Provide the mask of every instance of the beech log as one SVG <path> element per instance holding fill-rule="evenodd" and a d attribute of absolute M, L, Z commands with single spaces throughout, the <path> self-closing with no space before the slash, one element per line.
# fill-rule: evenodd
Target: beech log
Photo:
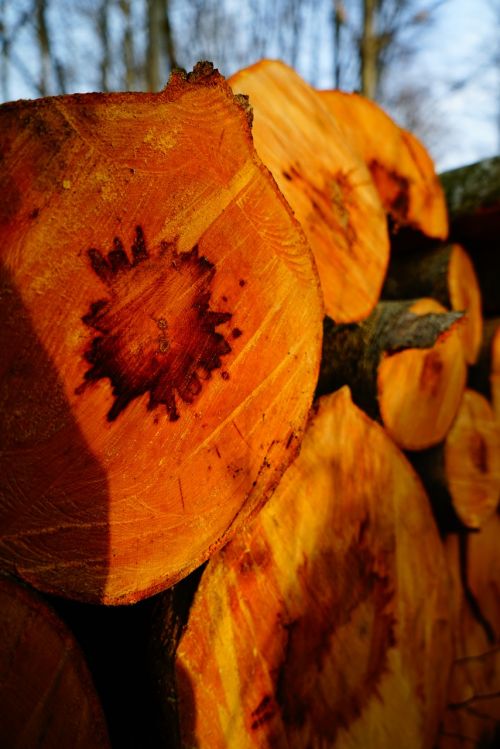
<path fill-rule="evenodd" d="M 448 221 L 444 195 L 431 158 L 421 142 L 411 133 L 401 128 L 374 102 L 358 94 L 334 91 L 319 91 L 323 100 L 331 111 L 347 139 L 362 157 L 369 168 L 385 209 L 393 223 L 394 230 L 404 227 L 415 229 L 429 237 L 445 239 L 448 233 Z"/>
<path fill-rule="evenodd" d="M 463 525 L 472 529 L 479 529 L 496 510 L 500 500 L 500 425 L 487 400 L 477 392 L 469 389 L 465 392 L 456 417 L 443 443 L 414 456 L 414 464 L 421 475 L 429 494 L 437 505 L 436 514 L 442 521 L 443 530 L 449 530 L 446 526 L 448 519 L 455 517 L 448 512 L 451 504 L 456 516 Z"/>
<path fill-rule="evenodd" d="M 500 549 L 498 541 L 500 532 L 500 517 L 494 514 L 479 532 L 468 536 L 466 558 L 461 560 L 460 542 L 456 536 L 450 536 L 446 542 L 446 550 L 454 580 L 453 586 L 457 623 L 456 638 L 457 656 L 452 669 L 446 709 L 441 726 L 438 749 L 496 748 L 500 721 Z M 465 563 L 469 590 L 473 598 L 465 593 L 460 568 Z"/>
<path fill-rule="evenodd" d="M 441 174 L 440 179 L 444 190 L 450 218 L 450 232 L 460 241 L 470 245 L 484 244 L 497 241 L 500 230 L 500 155 Z"/>
<path fill-rule="evenodd" d="M 500 295 L 498 278 L 500 278 L 500 254 L 498 244 L 500 233 L 500 156 L 464 167 L 450 171 L 440 175 L 445 192 L 450 214 L 450 239 L 464 245 L 472 257 L 481 286 L 483 302 L 483 313 L 488 316 L 500 316 Z"/>
<path fill-rule="evenodd" d="M 64 624 L 37 594 L 23 585 L 0 575 L 0 745 L 6 749 L 60 749 L 67 747 L 78 749 L 106 749 L 110 747 L 103 713 L 83 657 L 74 638 Z"/>
<path fill-rule="evenodd" d="M 497 419 L 500 421 L 500 318 L 491 318 L 484 321 L 483 339 L 477 364 L 469 370 L 469 382 L 471 387 L 477 390 L 490 400 Z"/>
<path fill-rule="evenodd" d="M 318 387 L 318 393 L 330 392 L 346 384 L 351 387 L 354 401 L 372 417 L 380 419 L 397 444 L 407 450 L 421 450 L 441 442 L 449 429 L 458 409 L 465 385 L 466 371 L 459 335 L 460 313 L 448 312 L 433 298 L 414 301 L 380 303 L 367 321 L 358 325 L 335 325 L 329 320 L 325 322 L 322 364 Z"/>
<path fill-rule="evenodd" d="M 277 183 L 303 227 L 314 254 L 321 281 L 327 314 L 338 323 L 358 321 L 367 317 L 377 303 L 389 257 L 389 242 L 385 216 L 381 203 L 364 162 L 353 150 L 315 90 L 311 87 L 292 69 L 280 62 L 264 60 L 233 75 L 229 81 L 234 91 L 248 96 L 254 114 L 253 135 L 257 151 L 272 173 Z"/>
<path fill-rule="evenodd" d="M 175 694 L 183 746 L 204 749 L 251 748 L 353 747 L 423 749 L 432 748 L 445 700 L 449 671 L 453 655 L 448 600 L 448 576 L 443 551 L 424 491 L 413 470 L 383 429 L 353 405 L 347 388 L 320 400 L 308 428 L 299 457 L 286 473 L 275 495 L 251 525 L 209 562 L 195 596 L 175 657 Z M 164 681 L 164 699 L 172 694 Z"/>
<path fill-rule="evenodd" d="M 395 300 L 402 299 L 413 299 L 426 296 L 434 298 L 447 308 L 466 312 L 466 316 L 460 328 L 460 333 L 467 363 L 471 364 L 475 363 L 479 355 L 482 337 L 482 325 L 481 294 L 478 281 L 470 258 L 461 245 L 452 244 L 425 251 L 405 253 L 393 253 L 382 293 L 383 298 Z"/>
<path fill-rule="evenodd" d="M 158 94 L 126 93 L 76 95 L 7 104 L 0 109 L 2 172 L 0 335 L 0 563 L 43 590 L 90 602 L 130 603 L 171 585 L 205 560 L 269 496 L 298 449 L 317 378 L 321 345 L 322 302 L 312 256 L 300 227 L 253 148 L 247 108 L 209 63 L 199 64 L 191 75 L 174 72 L 167 88 Z"/>

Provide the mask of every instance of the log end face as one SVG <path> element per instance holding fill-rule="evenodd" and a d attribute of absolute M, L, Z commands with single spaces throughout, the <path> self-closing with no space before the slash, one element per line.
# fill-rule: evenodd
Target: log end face
<path fill-rule="evenodd" d="M 384 355 L 378 368 L 377 377 L 378 402 L 382 421 L 393 438 L 403 449 L 420 450 L 435 445 L 443 440 L 450 427 L 457 412 L 465 386 L 466 368 L 458 329 L 460 321 L 452 329 L 439 335 L 433 348 L 421 349 L 412 348 L 390 355 Z M 409 310 L 416 314 L 446 313 L 445 308 L 433 300 L 418 300 Z"/>
<path fill-rule="evenodd" d="M 482 316 L 482 307 L 480 286 L 471 260 L 468 254 L 460 245 L 453 244 L 448 269 L 448 286 L 451 305 L 453 309 L 466 311 L 466 318 L 460 332 L 463 345 L 465 359 L 468 364 L 474 364 L 478 359 L 481 347 L 483 323 Z"/>
<path fill-rule="evenodd" d="M 479 529 L 495 511 L 500 499 L 500 427 L 489 403 L 484 397 L 472 390 L 466 390 L 456 418 L 446 438 L 444 455 L 446 476 L 455 511 L 466 527 Z"/>

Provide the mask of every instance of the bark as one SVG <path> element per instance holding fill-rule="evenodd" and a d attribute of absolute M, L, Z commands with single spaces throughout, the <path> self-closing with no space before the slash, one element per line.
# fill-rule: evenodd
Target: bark
<path fill-rule="evenodd" d="M 298 450 L 317 378 L 321 345 L 322 302 L 312 255 L 293 215 L 253 148 L 247 110 L 208 63 L 188 75 L 176 73 L 162 94 L 93 94 L 6 105 L 0 110 L 3 160 L 1 246 L 0 345 L 3 373 L 0 383 L 0 528 L 0 559 L 39 588 L 86 601 L 128 604 L 172 584 L 198 566 L 267 499 Z"/>
<path fill-rule="evenodd" d="M 465 358 L 469 364 L 474 364 L 479 355 L 482 337 L 481 294 L 477 277 L 470 257 L 461 245 L 449 244 L 417 252 L 393 253 L 381 296 L 386 299 L 411 299 L 425 296 L 432 297 L 449 309 L 465 311 L 466 316 L 460 330 Z"/>
<path fill-rule="evenodd" d="M 379 418 L 397 444 L 408 450 L 421 450 L 438 443 L 444 438 L 456 414 L 465 385 L 465 368 L 458 331 L 454 327 L 461 317 L 460 313 L 447 313 L 443 307 L 430 298 L 417 301 L 380 303 L 367 321 L 357 325 L 336 325 L 327 320 L 324 330 L 323 352 L 318 392 L 322 394 L 348 384 L 352 391 L 354 401 L 374 418 Z"/>
<path fill-rule="evenodd" d="M 430 496 L 434 500 L 436 513 L 443 531 L 457 530 L 456 518 L 466 528 L 478 530 L 496 510 L 500 499 L 500 427 L 490 406 L 484 397 L 472 390 L 466 390 L 455 420 L 442 445 L 413 456 L 413 462 L 422 478 Z"/>
<path fill-rule="evenodd" d="M 445 697 L 452 650 L 447 574 L 442 549 L 425 494 L 412 470 L 385 432 L 352 404 L 347 388 L 320 400 L 308 428 L 300 456 L 287 473 L 275 495 L 251 525 L 207 565 L 176 651 L 174 688 L 183 746 L 212 747 L 363 747 L 369 735 L 371 749 L 401 746 L 422 749 L 432 747 Z M 169 656 L 159 651 L 158 660 Z"/>
<path fill-rule="evenodd" d="M 500 295 L 498 285 L 500 274 L 500 254 L 497 250 L 500 227 L 500 157 L 495 157 L 478 163 L 442 174 L 441 179 L 446 195 L 450 213 L 450 237 L 455 241 L 463 244 L 472 257 L 481 287 L 483 299 L 483 311 L 486 316 L 500 316 Z"/>
<path fill-rule="evenodd" d="M 344 136 L 364 161 L 369 169 L 386 213 L 390 220 L 393 240 L 406 226 L 431 238 L 446 239 L 448 232 L 448 223 L 444 193 L 435 171 L 432 159 L 420 141 L 412 134 L 398 126 L 376 103 L 362 96 L 338 91 L 320 91 L 320 96 L 341 129 Z"/>
<path fill-rule="evenodd" d="M 82 654 L 73 636 L 63 623 L 38 595 L 22 585 L 2 576 L 0 580 L 0 658 L 2 677 L 0 681 L 0 744 L 4 747 L 43 747 L 47 749 L 70 747 L 77 749 L 106 749 L 110 747 L 104 717 Z"/>
<path fill-rule="evenodd" d="M 482 234 L 484 230 L 480 225 L 484 223 L 486 227 L 498 230 L 500 218 L 500 156 L 498 156 L 443 173 L 439 176 L 445 192 L 453 232 L 470 230 L 467 239 Z M 477 233 L 473 231 L 475 226 Z"/>
<path fill-rule="evenodd" d="M 238 73 L 229 80 L 233 90 L 249 96 L 254 115 L 253 135 L 257 151 L 271 172 L 302 226 L 313 251 L 320 276 L 327 314 L 338 323 L 356 322 L 368 316 L 377 302 L 388 261 L 389 246 L 385 215 L 365 165 L 353 152 L 316 92 L 290 68 L 280 62 L 263 61 Z"/>

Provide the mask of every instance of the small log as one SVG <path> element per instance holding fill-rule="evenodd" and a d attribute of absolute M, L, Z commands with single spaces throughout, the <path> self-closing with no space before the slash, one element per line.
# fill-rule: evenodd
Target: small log
<path fill-rule="evenodd" d="M 393 253 L 382 293 L 383 298 L 392 300 L 405 299 L 413 299 L 426 296 L 434 298 L 449 309 L 465 311 L 466 315 L 460 330 L 466 360 L 470 365 L 477 361 L 481 344 L 482 332 L 481 292 L 472 262 L 466 251 L 459 244 L 451 244 L 417 252 L 403 253 Z"/>
<path fill-rule="evenodd" d="M 358 94 L 333 90 L 319 92 L 323 100 L 331 111 L 346 137 L 363 159 L 369 168 L 385 209 L 392 221 L 394 233 L 402 227 L 409 227 L 433 238 L 446 239 L 448 232 L 448 221 L 444 195 L 431 158 L 421 142 L 411 133 L 401 128 L 374 102 Z"/>
<path fill-rule="evenodd" d="M 458 537 L 450 536 L 446 541 L 446 551 L 454 581 L 450 591 L 455 602 L 457 627 L 456 636 L 457 657 L 452 667 L 446 711 L 444 715 L 437 744 L 438 749 L 496 748 L 500 721 L 500 555 L 499 551 L 500 517 L 494 514 L 478 533 L 470 534 L 467 539 L 467 553 L 464 559 Z M 465 593 L 459 568 L 464 562 L 466 567 L 469 588 L 474 598 L 471 606 L 471 596 Z"/>
<path fill-rule="evenodd" d="M 66 746 L 78 749 L 106 749 L 110 747 L 103 713 L 83 657 L 73 636 L 63 623 L 37 594 L 23 585 L 0 575 L 0 746 L 7 748 L 27 749 L 33 747 L 44 749 L 61 749 Z"/>
<path fill-rule="evenodd" d="M 353 150 L 315 90 L 310 86 L 291 68 L 280 62 L 264 60 L 233 75 L 229 81 L 234 91 L 248 96 L 254 115 L 253 133 L 256 149 L 272 174 L 303 228 L 313 251 L 321 280 L 327 314 L 338 323 L 348 323 L 366 318 L 377 303 L 389 257 L 389 242 L 385 216 L 377 193 L 364 162 Z"/>
<path fill-rule="evenodd" d="M 89 602 L 131 603 L 171 585 L 201 563 L 269 496 L 297 451 L 312 400 L 319 364 L 323 312 L 318 279 L 310 249 L 286 202 L 253 148 L 247 108 L 210 64 L 199 64 L 192 74 L 174 73 L 167 88 L 159 93 L 88 94 L 12 103 L 0 108 L 3 212 L 1 225 L 0 328 L 0 561 L 40 589 Z"/>
<path fill-rule="evenodd" d="M 471 388 L 477 390 L 490 400 L 497 418 L 500 423 L 500 318 L 493 318 L 484 320 L 483 338 L 477 364 L 469 369 L 469 383 Z"/>
<path fill-rule="evenodd" d="M 464 245 L 472 257 L 481 286 L 483 301 L 483 311 L 486 316 L 500 316 L 500 295 L 498 287 L 498 280 L 500 276 L 500 254 L 498 250 L 498 238 L 500 234 L 500 156 L 470 165 L 441 174 L 440 178 L 444 188 L 450 215 L 450 239 Z"/>
<path fill-rule="evenodd" d="M 465 385 L 466 368 L 456 323 L 460 320 L 460 312 L 449 313 L 434 299 L 423 299 L 415 301 L 380 303 L 367 321 L 358 325 L 335 326 L 329 319 L 325 322 L 322 364 L 317 393 L 330 392 L 346 384 L 351 387 L 354 401 L 372 417 L 380 419 L 395 442 L 406 450 L 421 450 L 440 442 L 448 431 L 458 409 Z"/>
<path fill-rule="evenodd" d="M 443 530 L 447 530 L 448 518 L 453 517 L 449 512 L 451 502 L 455 515 L 466 528 L 479 529 L 496 510 L 500 499 L 500 426 L 487 400 L 480 394 L 470 389 L 465 392 L 456 417 L 443 443 L 431 449 L 415 455 L 412 459 L 423 480 L 430 496 L 437 503 L 436 513 L 441 522 Z"/>
<path fill-rule="evenodd" d="M 285 475 L 275 495 L 254 522 L 209 562 L 196 593 L 176 654 L 173 704 L 177 704 L 182 745 L 208 749 L 232 747 L 327 747 L 338 749 L 369 744 L 370 749 L 393 747 L 428 749 L 432 748 L 445 698 L 452 657 L 452 635 L 448 597 L 448 578 L 443 551 L 424 491 L 407 461 L 380 427 L 354 406 L 346 388 L 320 400 L 308 428 L 300 456 Z M 164 699 L 173 695 L 164 681 Z"/>

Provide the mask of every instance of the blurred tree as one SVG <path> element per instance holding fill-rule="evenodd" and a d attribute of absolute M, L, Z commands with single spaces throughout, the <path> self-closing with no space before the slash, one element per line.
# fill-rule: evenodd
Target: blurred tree
<path fill-rule="evenodd" d="M 89 89 L 112 90 L 159 89 L 165 85 L 170 70 L 177 66 L 191 68 L 198 59 L 211 59 L 225 76 L 263 57 L 280 58 L 294 67 L 312 84 L 362 91 L 365 95 L 377 99 L 399 121 L 429 142 L 442 140 L 443 129 L 434 86 L 423 84 L 418 73 L 412 76 L 411 67 L 440 7 L 451 0 L 273 0 L 151 0 L 0 0 L 0 94 L 4 100 L 21 93 L 36 96 Z M 489 59 L 490 68 L 500 70 L 499 32 Z M 480 0 L 496 13 L 496 28 L 500 30 L 500 0 Z M 455 82 L 442 82 L 439 97 L 443 95 Z M 497 117 L 500 140 L 500 92 Z"/>

